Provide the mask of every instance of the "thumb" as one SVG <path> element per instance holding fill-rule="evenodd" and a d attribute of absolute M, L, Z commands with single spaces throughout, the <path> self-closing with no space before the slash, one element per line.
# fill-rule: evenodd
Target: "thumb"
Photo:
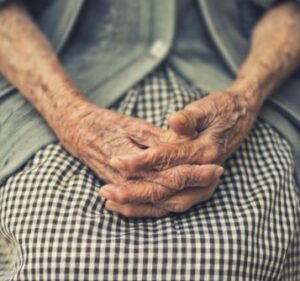
<path fill-rule="evenodd" d="M 181 135 L 192 137 L 194 137 L 198 135 L 198 126 L 199 120 L 201 120 L 204 116 L 204 114 L 202 110 L 193 105 L 194 106 L 188 106 L 183 110 L 177 112 L 173 114 L 168 117 L 168 122 L 170 126 L 171 129 L 178 134 Z"/>

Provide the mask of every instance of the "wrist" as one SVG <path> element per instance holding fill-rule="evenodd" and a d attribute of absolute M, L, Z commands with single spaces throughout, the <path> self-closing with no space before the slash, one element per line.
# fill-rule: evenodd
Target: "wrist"
<path fill-rule="evenodd" d="M 269 94 L 269 90 L 268 88 L 261 85 L 257 79 L 253 76 L 249 76 L 249 77 L 242 75 L 241 74 L 229 88 L 228 91 L 234 95 L 237 98 L 246 106 L 252 109 L 256 109 L 259 110 L 268 96 Z"/>
<path fill-rule="evenodd" d="M 80 109 L 87 102 L 83 96 L 79 94 L 76 90 L 71 89 L 69 90 L 65 89 L 64 91 L 59 92 L 55 92 L 55 97 L 49 98 L 50 97 L 45 97 L 39 102 L 38 109 L 50 125 L 55 125 L 60 123 L 60 121 L 73 112 L 80 111 Z"/>
<path fill-rule="evenodd" d="M 50 125 L 54 130 L 57 134 L 62 135 L 66 132 L 66 128 L 71 131 L 76 130 L 80 128 L 83 123 L 85 127 L 89 123 L 95 122 L 93 116 L 97 116 L 97 122 L 100 127 L 103 123 L 103 127 L 110 123 L 113 116 L 111 115 L 113 112 L 109 110 L 96 105 L 92 103 L 83 96 L 79 96 L 71 99 L 62 107 L 53 114 L 50 122 Z M 101 118 L 98 117 L 101 116 Z"/>
<path fill-rule="evenodd" d="M 265 100 L 269 97 L 273 90 L 277 87 L 281 80 L 278 73 L 277 67 L 273 66 L 276 64 L 270 62 L 270 59 L 264 58 L 260 59 L 256 57 L 254 58 L 250 57 L 244 64 L 241 68 L 234 84 L 240 84 L 244 86 L 244 88 L 249 88 L 248 95 L 252 95 L 255 99 L 258 104 L 263 104 Z"/>

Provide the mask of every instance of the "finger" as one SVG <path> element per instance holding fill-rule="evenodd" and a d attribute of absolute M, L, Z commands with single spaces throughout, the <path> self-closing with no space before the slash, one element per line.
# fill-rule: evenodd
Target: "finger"
<path fill-rule="evenodd" d="M 197 120 L 194 115 L 190 112 L 186 110 L 182 110 L 182 111 L 177 112 L 168 117 L 167 120 L 171 129 L 175 132 L 180 135 L 189 136 L 193 137 L 193 136 L 197 135 Z"/>
<path fill-rule="evenodd" d="M 219 182 L 220 181 L 215 181 L 213 184 L 205 188 L 198 188 L 194 187 L 192 188 L 188 188 L 182 191 L 177 193 L 173 196 L 166 200 L 158 203 L 154 203 L 155 206 L 158 207 L 162 208 L 170 212 L 180 213 L 184 212 L 188 210 L 194 206 L 211 198 Z"/>
<path fill-rule="evenodd" d="M 177 112 L 168 117 L 168 122 L 170 126 L 171 129 L 175 132 L 180 135 L 189 136 L 193 137 L 198 135 L 198 124 L 199 120 L 205 118 L 205 114 L 203 110 L 198 106 L 194 103 L 188 105 L 185 109 Z"/>
<path fill-rule="evenodd" d="M 133 173 L 133 172 L 149 170 L 161 170 L 170 168 L 178 165 L 185 164 L 195 164 L 193 163 L 201 164 L 202 151 L 204 151 L 207 146 L 195 141 L 189 141 L 179 144 L 174 144 L 159 146 L 161 147 L 150 148 L 135 154 L 125 155 L 116 157 L 111 159 L 110 164 L 113 167 L 119 170 L 124 170 Z"/>
<path fill-rule="evenodd" d="M 99 192 L 100 196 L 108 200 L 112 200 L 121 204 L 136 203 L 145 203 L 156 202 L 162 200 L 171 196 L 175 191 L 167 188 L 161 185 L 155 184 L 151 182 L 143 181 L 138 182 L 140 183 L 134 183 L 128 182 L 122 185 L 110 184 L 102 186 Z"/>
<path fill-rule="evenodd" d="M 179 190 L 183 187 L 188 186 L 204 186 L 208 185 L 211 181 L 217 177 L 220 177 L 223 172 L 222 166 L 217 165 L 213 164 L 199 165 L 195 165 L 184 164 L 177 166 L 165 170 L 159 171 L 149 171 L 131 172 L 120 170 L 121 175 L 127 180 L 138 179 L 149 181 L 162 185 L 169 188 Z"/>
<path fill-rule="evenodd" d="M 203 187 L 209 185 L 220 178 L 224 171 L 223 167 L 218 165 L 212 164 L 207 164 L 205 165 L 181 165 L 165 170 L 157 172 L 151 172 L 147 178 L 147 172 L 143 174 L 145 174 L 145 178 L 153 182 L 174 190 L 179 191 L 187 187 L 192 187 L 199 186 Z"/>
<path fill-rule="evenodd" d="M 127 217 L 137 218 L 140 217 L 161 217 L 167 215 L 169 212 L 163 209 L 153 206 L 153 204 L 120 204 L 116 202 L 109 200 L 106 203 L 106 209 L 117 213 Z"/>
<path fill-rule="evenodd" d="M 156 202 L 164 200 L 170 197 L 175 193 L 187 187 L 196 186 L 199 188 L 209 185 L 217 181 L 223 172 L 223 168 L 216 165 L 204 165 L 202 166 L 190 166 L 187 174 L 174 176 L 172 172 L 170 176 L 164 174 L 161 178 L 153 179 L 152 182 L 143 180 L 133 181 L 128 181 L 121 185 L 110 184 L 103 186 L 100 190 L 100 196 L 123 204 L 126 203 L 135 203 Z M 176 176 L 178 178 L 173 180 Z"/>

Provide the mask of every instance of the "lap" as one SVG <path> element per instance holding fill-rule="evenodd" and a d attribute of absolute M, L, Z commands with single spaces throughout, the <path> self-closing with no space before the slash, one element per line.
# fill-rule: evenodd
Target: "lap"
<path fill-rule="evenodd" d="M 259 280 L 274 280 L 285 274 L 298 278 L 300 274 L 296 267 L 300 257 L 299 240 L 299 199 L 293 179 L 293 165 L 291 152 L 288 144 L 264 122 L 258 120 L 249 136 L 240 148 L 225 164 L 225 173 L 215 194 L 210 201 L 199 204 L 186 213 L 167 216 L 159 219 L 129 219 L 104 210 L 104 201 L 97 195 L 102 183 L 86 166 L 66 152 L 59 144 L 52 144 L 37 153 L 17 175 L 13 176 L 0 189 L 0 240 L 4 241 L 0 246 L 10 253 L 5 262 L 0 259 L 4 274 L 14 274 L 13 280 L 195 280 L 203 278 L 217 280 L 232 279 Z M 135 98 L 135 91 L 131 92 L 119 106 L 120 110 L 145 118 L 164 127 L 164 119 L 174 101 L 174 111 L 197 96 L 189 94 L 184 95 L 182 88 L 178 93 L 182 99 L 174 94 L 166 104 L 148 98 L 147 93 Z M 141 99 L 132 107 L 129 100 Z M 163 83 L 161 87 L 168 87 Z M 147 87 L 150 92 L 153 88 Z"/>

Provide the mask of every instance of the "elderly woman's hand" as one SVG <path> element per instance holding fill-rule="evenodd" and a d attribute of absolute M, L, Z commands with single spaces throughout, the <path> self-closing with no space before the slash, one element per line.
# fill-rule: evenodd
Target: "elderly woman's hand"
<path fill-rule="evenodd" d="M 141 217 L 162 216 L 172 211 L 177 212 L 185 211 L 194 205 L 208 198 L 213 192 L 223 171 L 222 167 L 215 165 L 181 165 L 162 171 L 151 171 L 129 174 L 123 171 L 120 173 L 109 165 L 110 159 L 126 154 L 137 154 L 150 147 L 154 147 L 169 142 L 181 142 L 188 138 L 179 138 L 173 133 L 169 131 L 164 131 L 141 119 L 126 116 L 116 112 L 100 108 L 86 101 L 81 101 L 67 108 L 62 117 L 57 120 L 56 132 L 60 140 L 66 149 L 86 163 L 97 175 L 109 184 L 100 189 L 100 195 L 107 199 L 106 205 L 107 209 L 115 211 L 126 216 Z M 159 207 L 160 201 L 165 201 L 168 207 L 164 208 Z"/>
<path fill-rule="evenodd" d="M 217 92 L 200 100 L 194 102 L 185 107 L 182 111 L 176 113 L 169 117 L 169 122 L 172 129 L 179 135 L 185 136 L 178 139 L 173 138 L 166 142 L 162 142 L 159 146 L 154 146 L 134 154 L 126 153 L 126 155 L 115 157 L 109 163 L 121 172 L 125 173 L 129 176 L 148 171 L 165 171 L 178 165 L 189 164 L 189 165 L 202 164 L 218 163 L 226 159 L 241 143 L 247 135 L 258 114 L 260 106 L 258 94 L 252 91 L 251 85 L 245 88 L 242 84 L 237 84 L 233 87 L 224 92 Z M 188 209 L 193 204 L 187 204 L 183 196 L 172 196 L 170 199 L 152 200 L 155 206 L 163 209 L 169 211 L 176 206 L 178 211 L 183 211 Z M 194 204 L 209 199 L 212 195 L 219 181 L 214 180 L 209 188 L 207 188 L 206 195 L 199 200 L 196 195 Z M 117 193 L 112 186 L 108 186 L 111 192 L 109 199 L 119 202 Z M 121 209 L 120 205 L 113 202 L 113 210 Z M 135 194 L 143 194 L 144 189 L 133 190 Z M 192 198 L 193 194 L 189 191 L 189 202 L 193 202 Z M 138 196 L 131 196 L 132 202 L 138 199 Z M 123 189 L 125 193 L 132 189 Z M 194 189 L 199 193 L 201 189 Z"/>
<path fill-rule="evenodd" d="M 100 188 L 100 195 L 108 200 L 106 203 L 106 209 L 116 212 L 129 217 L 152 217 L 163 216 L 170 212 L 180 213 L 188 210 L 195 205 L 210 198 L 214 192 L 219 182 L 219 178 L 223 173 L 223 168 L 216 165 L 182 165 L 160 172 L 154 172 L 146 174 L 143 176 L 135 179 L 131 179 L 121 181 L 117 184 L 109 184 Z"/>
<path fill-rule="evenodd" d="M 112 159 L 111 164 L 118 169 L 133 173 L 145 170 L 163 170 L 181 164 L 198 164 L 219 163 L 227 158 L 240 145 L 247 135 L 256 118 L 259 111 L 260 105 L 258 101 L 258 93 L 251 92 L 251 87 L 245 87 L 241 84 L 224 91 L 214 93 L 200 100 L 193 102 L 185 107 L 182 111 L 176 113 L 169 117 L 169 124 L 173 131 L 180 135 L 193 137 L 182 143 L 168 144 L 146 150 L 134 155 L 126 155 Z"/>

